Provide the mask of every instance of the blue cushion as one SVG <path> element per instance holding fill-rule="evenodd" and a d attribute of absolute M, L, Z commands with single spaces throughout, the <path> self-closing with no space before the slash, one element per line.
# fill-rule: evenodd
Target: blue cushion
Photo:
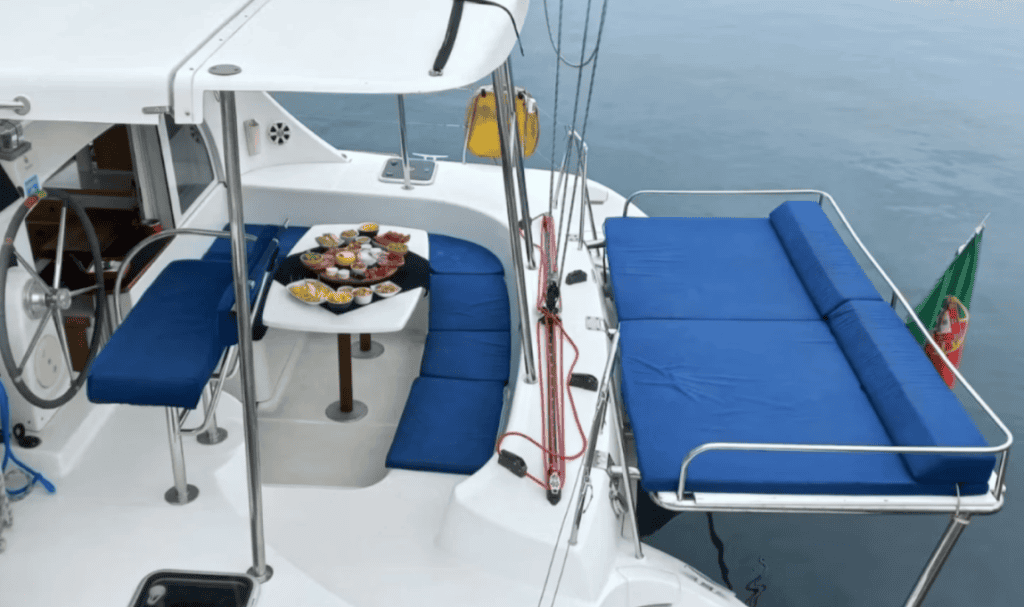
<path fill-rule="evenodd" d="M 710 319 L 807 320 L 820 318 L 768 220 L 759 219 L 651 218 L 613 218 L 604 223 L 616 307 L 620 320 L 649 319 Z"/>
<path fill-rule="evenodd" d="M 432 272 L 440 274 L 503 274 L 503 268 L 498 258 L 484 247 L 465 240 L 437 234 L 429 234 L 429 261 Z"/>
<path fill-rule="evenodd" d="M 261 224 L 246 224 L 246 233 L 257 237 L 256 241 L 246 241 L 247 255 L 247 266 L 251 268 L 264 253 L 268 246 L 272 245 L 272 240 L 277 237 L 280 228 L 277 226 Z M 216 238 L 202 258 L 205 261 L 224 261 L 231 262 L 231 242 L 229 238 Z M 227 231 L 231 228 L 227 224 L 223 229 Z"/>
<path fill-rule="evenodd" d="M 895 444 L 910 446 L 987 446 L 986 442 L 951 390 L 946 386 L 921 348 L 892 309 L 885 302 L 853 300 L 845 303 L 830 315 L 828 323 L 870 398 L 875 410 Z M 995 456 L 907 454 L 902 456 L 914 477 L 919 481 L 933 483 L 986 483 L 995 463 Z"/>
<path fill-rule="evenodd" d="M 880 296 L 819 205 L 809 201 L 790 201 L 776 208 L 770 215 L 769 219 L 789 257 L 807 292 L 822 315 L 827 315 L 845 301 L 856 299 L 881 300 Z"/>
<path fill-rule="evenodd" d="M 510 331 L 511 326 L 508 294 L 503 276 L 495 274 L 440 274 L 432 276 L 430 281 L 431 295 L 429 317 L 429 331 L 442 330 L 467 331 Z"/>
<path fill-rule="evenodd" d="M 393 468 L 462 474 L 472 474 L 484 465 L 494 451 L 503 403 L 503 386 L 501 381 L 480 381 L 419 377 L 414 381 L 408 400 L 386 460 L 386 466 Z"/>
<path fill-rule="evenodd" d="M 824 321 L 795 321 L 635 320 L 621 322 L 622 390 L 626 409 L 633 427 L 643 488 L 648 491 L 676 491 L 681 463 L 696 446 L 713 441 L 746 442 L 892 445 L 890 438 Z M 951 495 L 955 489 L 949 485 L 928 485 L 916 482 L 897 454 L 743 452 L 704 452 L 689 466 L 687 491 L 768 493 L 772 494 Z M 986 484 L 960 487 L 964 494 L 985 492 Z"/>
<path fill-rule="evenodd" d="M 278 262 L 288 256 L 291 250 L 295 245 L 299 239 L 303 237 L 309 229 L 308 227 L 288 227 L 280 231 L 278 238 L 279 243 Z"/>
<path fill-rule="evenodd" d="M 223 324 L 217 309 L 224 286 L 232 280 L 231 264 L 193 260 L 175 261 L 162 271 L 95 359 L 89 373 L 88 396 L 92 402 L 109 402 L 194 408 L 224 348 L 235 339 L 235 335 L 222 333 Z"/>
<path fill-rule="evenodd" d="M 506 331 L 446 331 L 438 330 L 429 332 L 426 340 L 421 368 L 421 376 L 443 377 L 459 379 L 499 381 L 503 383 L 507 382 L 510 370 L 510 333 Z"/>

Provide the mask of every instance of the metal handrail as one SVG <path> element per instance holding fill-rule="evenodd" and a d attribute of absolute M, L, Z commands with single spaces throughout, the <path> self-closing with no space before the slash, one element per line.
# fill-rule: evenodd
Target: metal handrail
<path fill-rule="evenodd" d="M 644 190 L 636 192 L 629 197 L 624 205 L 623 217 L 627 213 L 629 203 L 643 195 L 771 195 L 808 194 L 817 195 L 819 205 L 824 206 L 824 200 L 828 201 L 858 246 L 891 289 L 929 343 L 939 355 L 945 366 L 950 369 L 972 397 L 1005 436 L 1004 442 L 994 447 L 887 446 L 856 445 L 817 445 L 807 444 L 715 442 L 702 444 L 690 451 L 681 466 L 677 498 L 682 501 L 685 491 L 686 472 L 690 463 L 696 456 L 708 451 L 737 450 L 769 451 L 913 453 L 933 453 L 998 454 L 1002 456 L 997 467 L 994 497 L 998 501 L 1002 496 L 1009 449 L 1013 442 L 1013 434 L 957 368 L 950 362 L 942 348 L 937 344 L 906 298 L 866 247 L 831 195 L 824 191 L 812 189 L 782 190 Z"/>
<path fill-rule="evenodd" d="M 124 258 L 116 276 L 113 295 L 114 299 L 114 318 L 116 326 L 121 324 L 122 318 L 120 303 L 121 287 L 125 273 L 130 266 L 130 263 L 139 252 L 153 242 L 179 235 L 191 235 L 208 236 L 220 238 L 230 238 L 230 232 L 226 231 L 191 228 L 175 228 L 163 230 L 148 236 L 133 247 Z M 245 239 L 251 241 L 257 240 L 257 236 L 246 234 Z"/>

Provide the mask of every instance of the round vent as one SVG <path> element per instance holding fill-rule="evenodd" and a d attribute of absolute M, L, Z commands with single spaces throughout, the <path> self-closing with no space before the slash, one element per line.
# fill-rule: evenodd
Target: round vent
<path fill-rule="evenodd" d="M 290 137 L 290 127 L 286 124 L 282 122 L 278 122 L 273 124 L 269 129 L 269 137 L 271 142 L 278 145 L 282 145 L 287 142 Z"/>

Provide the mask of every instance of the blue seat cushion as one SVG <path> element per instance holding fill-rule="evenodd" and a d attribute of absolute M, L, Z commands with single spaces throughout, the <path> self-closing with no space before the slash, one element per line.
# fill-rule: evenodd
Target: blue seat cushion
<path fill-rule="evenodd" d="M 642 485 L 646 491 L 676 491 L 682 462 L 691 450 L 709 441 L 746 442 L 892 445 L 888 434 L 824 321 L 631 320 L 620 323 L 624 404 L 634 431 Z M 786 494 L 890 495 L 955 494 L 952 486 L 917 483 L 898 454 L 743 452 L 711 451 L 699 455 L 689 467 L 686 491 Z M 964 494 L 985 492 L 985 484 L 960 487 Z"/>
<path fill-rule="evenodd" d="M 646 218 L 612 218 L 605 222 L 607 248 L 616 308 L 620 320 L 656 319 L 812 320 L 821 318 L 793 268 L 768 219 Z"/>
<path fill-rule="evenodd" d="M 484 465 L 494 451 L 503 403 L 503 386 L 501 381 L 480 381 L 425 377 L 419 377 L 414 381 L 393 442 L 386 459 L 386 466 L 393 468 L 461 474 L 472 474 Z"/>
<path fill-rule="evenodd" d="M 430 283 L 431 293 L 429 320 L 430 331 L 441 330 L 464 331 L 511 331 L 509 301 L 504 276 L 496 274 L 439 274 L 431 277 Z"/>
<path fill-rule="evenodd" d="M 946 386 L 921 348 L 893 310 L 883 301 L 852 300 L 842 305 L 829 316 L 828 323 L 870 398 L 876 412 L 896 444 L 908 446 L 989 446 L 952 391 Z M 904 454 L 903 458 L 914 477 L 921 482 L 936 483 L 986 483 L 995 464 L 995 455 L 921 454 Z"/>
<path fill-rule="evenodd" d="M 506 384 L 510 371 L 510 333 L 506 331 L 452 331 L 436 330 L 429 333 L 426 340 L 420 374 L 424 376 L 460 379 L 499 381 Z"/>
<path fill-rule="evenodd" d="M 880 296 L 836 231 L 819 205 L 810 201 L 789 201 L 778 207 L 770 214 L 769 219 L 777 234 L 805 288 L 821 315 L 827 315 L 844 302 L 855 299 L 881 300 Z"/>
<path fill-rule="evenodd" d="M 169 264 L 146 291 L 96 358 L 90 370 L 87 391 L 90 401 L 194 408 L 225 347 L 236 339 L 234 334 L 224 334 L 224 324 L 217 309 L 225 285 L 232 280 L 231 264 L 196 260 L 181 260 Z"/>
<path fill-rule="evenodd" d="M 498 258 L 486 248 L 465 240 L 437 234 L 429 234 L 429 261 L 432 272 L 440 274 L 503 274 L 503 268 Z"/>
<path fill-rule="evenodd" d="M 261 258 L 268 247 L 272 245 L 280 230 L 279 226 L 260 224 L 247 224 L 245 228 L 246 234 L 256 236 L 257 241 L 246 241 L 247 257 L 247 267 L 251 267 Z M 231 262 L 231 242 L 229 238 L 216 238 L 202 258 L 205 261 L 222 261 Z M 229 224 L 222 228 L 226 231 L 230 229 Z"/>
<path fill-rule="evenodd" d="M 279 244 L 279 248 L 278 257 L 276 261 L 279 262 L 289 255 L 290 251 L 294 247 L 298 240 L 304 236 L 309 229 L 308 227 L 289 227 L 281 230 L 278 236 Z"/>

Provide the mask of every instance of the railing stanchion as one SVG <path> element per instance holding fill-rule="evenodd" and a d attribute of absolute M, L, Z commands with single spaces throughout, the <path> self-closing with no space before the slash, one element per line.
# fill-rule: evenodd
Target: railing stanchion
<path fill-rule="evenodd" d="M 238 336 L 238 355 L 240 359 L 240 368 L 246 454 L 249 507 L 253 565 L 247 572 L 262 583 L 270 579 L 274 571 L 266 564 L 263 518 L 258 425 L 255 396 L 253 351 L 244 220 L 239 157 L 239 129 L 234 91 L 221 91 L 221 112 L 228 207 L 231 237 L 232 262 Z"/>
<path fill-rule="evenodd" d="M 400 94 L 397 97 L 400 132 L 400 148 L 403 171 L 403 176 L 404 182 L 403 189 L 412 190 L 408 153 L 406 130 L 406 122 L 404 100 L 404 95 Z"/>
<path fill-rule="evenodd" d="M 512 153 L 513 147 L 510 138 L 514 136 L 509 132 L 509 103 L 514 104 L 513 94 L 509 89 L 503 68 L 499 67 L 492 73 L 499 139 L 501 154 L 512 261 L 516 284 L 521 331 L 523 355 L 526 373 L 525 383 L 533 384 L 537 382 L 537 372 L 533 349 L 529 304 L 526 290 L 519 224 L 516 207 L 514 170 Z"/>
<path fill-rule="evenodd" d="M 585 502 L 585 496 L 587 489 L 590 485 L 590 479 L 596 452 L 596 443 L 606 412 L 609 395 L 610 378 L 618 352 L 620 332 L 616 331 L 611 343 L 597 396 L 597 404 L 588 439 L 587 449 L 582 464 L 582 475 L 571 533 L 568 541 L 569 545 L 576 545 Z"/>
<path fill-rule="evenodd" d="M 927 593 L 935 580 L 962 532 L 970 522 L 971 515 L 957 513 L 952 516 L 949 524 L 907 599 L 905 605 L 907 607 L 919 607 L 923 602 Z"/>

